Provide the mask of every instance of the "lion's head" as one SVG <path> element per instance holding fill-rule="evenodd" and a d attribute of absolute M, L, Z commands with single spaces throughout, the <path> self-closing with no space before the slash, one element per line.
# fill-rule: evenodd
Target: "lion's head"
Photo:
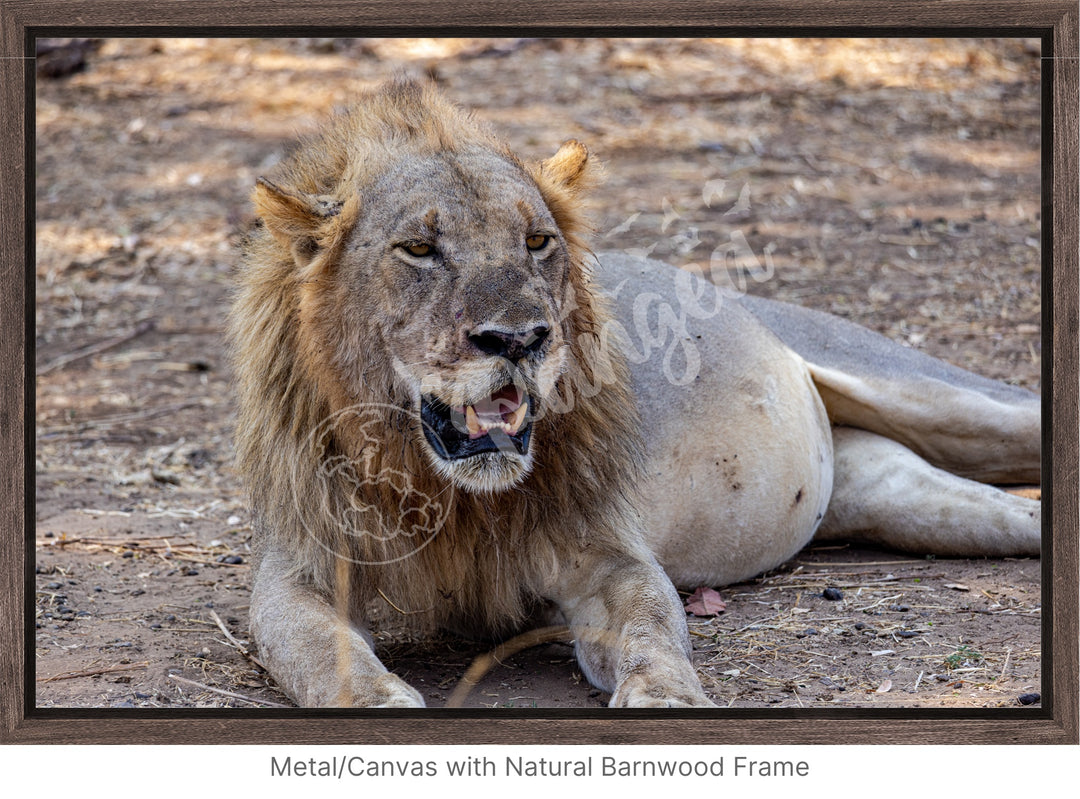
<path fill-rule="evenodd" d="M 428 87 L 400 80 L 371 95 L 334 121 L 319 138 L 308 142 L 256 187 L 254 204 L 280 260 L 291 261 L 289 279 L 295 286 L 296 342 L 302 363 L 334 413 L 353 403 L 373 399 L 410 410 L 413 444 L 436 471 L 467 492 L 497 492 L 519 483 L 531 472 L 537 447 L 558 447 L 557 424 L 542 424 L 566 399 L 553 400 L 559 381 L 582 359 L 578 339 L 597 324 L 587 289 L 576 196 L 586 179 L 590 160 L 584 145 L 569 140 L 549 160 L 527 167 L 483 126 Z"/>

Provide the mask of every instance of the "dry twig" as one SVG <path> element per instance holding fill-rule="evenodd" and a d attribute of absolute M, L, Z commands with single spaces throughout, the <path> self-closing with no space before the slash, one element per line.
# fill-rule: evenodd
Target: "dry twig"
<path fill-rule="evenodd" d="M 129 664 L 117 664 L 113 666 L 94 669 L 88 669 L 83 671 L 62 673 L 48 677 L 41 677 L 37 678 L 37 682 L 46 683 L 61 680 L 93 676 L 97 676 L 110 673 L 148 668 L 149 661 Z"/>
<path fill-rule="evenodd" d="M 254 699 L 229 691 L 209 686 L 180 676 L 175 674 L 168 674 L 169 678 L 176 681 L 210 692 L 253 704 L 262 705 L 270 707 L 285 708 L 289 706 L 266 700 L 258 699 Z"/>
<path fill-rule="evenodd" d="M 106 351 L 140 336 L 154 329 L 156 323 L 152 320 L 144 320 L 133 329 L 125 333 L 95 344 L 84 347 L 70 353 L 60 356 L 37 370 L 36 375 L 40 377 L 53 371 L 88 357 Z"/>

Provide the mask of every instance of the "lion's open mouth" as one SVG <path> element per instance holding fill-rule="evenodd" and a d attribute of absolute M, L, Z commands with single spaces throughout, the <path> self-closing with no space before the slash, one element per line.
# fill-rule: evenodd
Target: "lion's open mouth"
<path fill-rule="evenodd" d="M 508 384 L 473 405 L 451 407 L 434 397 L 424 396 L 421 402 L 421 418 L 425 435 L 436 454 L 446 460 L 459 460 L 483 453 L 495 451 L 514 452 L 520 455 L 527 454 L 531 433 L 532 399 L 526 392 L 512 384 Z"/>

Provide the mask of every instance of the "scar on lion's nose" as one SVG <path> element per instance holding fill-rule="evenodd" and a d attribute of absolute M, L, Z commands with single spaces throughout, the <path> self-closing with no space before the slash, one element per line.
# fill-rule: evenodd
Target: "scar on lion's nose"
<path fill-rule="evenodd" d="M 495 328 L 481 328 L 469 334 L 468 339 L 477 349 L 486 354 L 499 356 L 512 361 L 518 361 L 540 350 L 550 332 L 550 327 L 544 323 L 522 331 L 508 331 Z"/>

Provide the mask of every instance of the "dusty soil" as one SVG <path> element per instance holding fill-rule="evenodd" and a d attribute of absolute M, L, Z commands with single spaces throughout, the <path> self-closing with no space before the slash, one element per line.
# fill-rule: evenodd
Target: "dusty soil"
<path fill-rule="evenodd" d="M 348 40 L 131 40 L 96 42 L 77 73 L 51 67 L 37 84 L 37 702 L 44 707 L 245 707 L 287 704 L 247 647 L 249 515 L 231 462 L 229 369 L 221 338 L 236 245 L 252 218 L 247 196 L 256 177 L 280 158 L 289 141 L 362 88 L 396 72 L 433 76 L 459 101 L 494 123 L 526 158 L 545 158 L 566 138 L 580 138 L 607 163 L 607 180 L 593 201 L 597 248 L 630 248 L 682 264 L 706 262 L 713 248 L 744 240 L 756 258 L 742 274 L 751 291 L 837 313 L 962 367 L 1040 390 L 1039 56 L 1038 41 L 921 40 L 784 41 Z M 726 611 L 690 621 L 699 673 L 718 704 L 736 707 L 1001 707 L 1036 701 L 1040 686 L 1040 563 L 1036 560 L 940 560 L 847 547 L 812 547 L 784 566 L 749 583 L 720 588 Z M 598 707 L 606 697 L 583 681 L 566 644 L 555 642 L 499 657 L 466 699 L 471 707 Z M 486 644 L 380 636 L 380 654 L 437 706 L 446 703 Z"/>

